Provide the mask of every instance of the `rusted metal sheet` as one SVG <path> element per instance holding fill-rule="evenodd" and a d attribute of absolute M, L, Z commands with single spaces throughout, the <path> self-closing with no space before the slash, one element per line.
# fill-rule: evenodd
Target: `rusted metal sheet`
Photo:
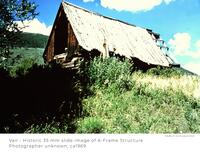
<path fill-rule="evenodd" d="M 65 2 L 62 3 L 62 4 L 67 17 L 78 42 L 78 44 L 84 48 L 85 50 L 90 51 L 96 49 L 103 53 L 105 50 L 104 45 L 106 40 L 106 45 L 109 51 L 125 56 L 130 59 L 130 58 L 135 57 L 146 63 L 150 64 L 166 66 L 170 66 L 170 62 L 165 55 L 156 44 L 152 37 L 147 30 L 140 27 L 138 27 L 110 18 L 91 12 L 76 6 L 70 4 Z"/>

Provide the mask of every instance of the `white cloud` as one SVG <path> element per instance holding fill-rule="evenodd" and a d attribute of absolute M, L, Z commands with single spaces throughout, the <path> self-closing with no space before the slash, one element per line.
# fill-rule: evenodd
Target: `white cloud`
<path fill-rule="evenodd" d="M 190 63 L 183 65 L 184 68 L 190 71 L 199 75 L 200 75 L 200 62 L 198 63 L 199 62 L 195 63 Z"/>
<path fill-rule="evenodd" d="M 167 5 L 171 2 L 176 0 L 101 0 L 101 5 L 106 8 L 114 9 L 120 11 L 124 10 L 125 11 L 136 12 L 143 11 L 147 11 L 152 9 L 156 6 L 161 5 L 163 3 L 167 4 Z"/>
<path fill-rule="evenodd" d="M 173 38 L 169 40 L 168 44 L 169 44 L 172 56 L 175 60 L 177 59 L 181 60 L 183 58 L 187 57 L 189 58 L 189 62 L 184 62 L 184 64 L 182 64 L 183 67 L 188 70 L 199 75 L 200 75 L 200 40 L 195 41 L 193 44 L 191 34 L 183 32 L 185 33 L 178 33 L 174 34 Z"/>
<path fill-rule="evenodd" d="M 164 1 L 167 5 L 172 2 L 176 0 L 164 0 Z"/>
<path fill-rule="evenodd" d="M 176 33 L 173 37 L 173 39 L 170 39 L 168 43 L 169 44 L 171 49 L 172 49 L 174 54 L 177 55 L 183 55 L 187 54 L 187 53 L 189 50 L 191 46 L 191 36 L 187 33 Z"/>
<path fill-rule="evenodd" d="M 172 37 L 174 38 L 170 39 L 168 43 L 170 47 L 170 49 L 174 56 L 188 56 L 194 58 L 200 58 L 200 40 L 196 41 L 196 43 L 194 44 L 192 43 L 192 39 L 189 33 L 177 33 Z"/>
<path fill-rule="evenodd" d="M 200 40 L 198 40 L 195 45 L 198 50 L 200 50 Z"/>
<path fill-rule="evenodd" d="M 87 3 L 88 2 L 94 2 L 94 0 L 83 0 L 83 2 Z"/>
<path fill-rule="evenodd" d="M 17 22 L 20 27 L 24 27 L 25 25 L 25 28 L 21 30 L 24 32 L 35 33 L 37 33 L 45 35 L 50 35 L 50 34 L 52 27 L 53 26 L 46 26 L 45 23 L 40 22 L 37 18 L 34 19 L 30 21 L 27 21 L 27 20 L 23 22 L 23 25 L 21 22 Z"/>

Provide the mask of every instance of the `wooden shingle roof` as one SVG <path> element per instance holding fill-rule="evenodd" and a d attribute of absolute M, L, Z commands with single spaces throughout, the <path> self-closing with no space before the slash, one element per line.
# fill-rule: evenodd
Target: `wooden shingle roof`
<path fill-rule="evenodd" d="M 80 46 L 82 46 L 85 50 L 89 51 L 96 49 L 103 53 L 105 49 L 103 45 L 105 41 L 109 51 L 115 51 L 116 54 L 122 55 L 130 59 L 130 58 L 135 57 L 146 63 L 151 64 L 165 66 L 169 66 L 171 63 L 166 56 L 160 49 L 156 44 L 156 43 L 146 29 L 129 24 L 115 19 L 103 16 L 98 14 L 76 6 L 66 2 L 63 2 L 62 5 L 66 15 L 70 23 Z"/>

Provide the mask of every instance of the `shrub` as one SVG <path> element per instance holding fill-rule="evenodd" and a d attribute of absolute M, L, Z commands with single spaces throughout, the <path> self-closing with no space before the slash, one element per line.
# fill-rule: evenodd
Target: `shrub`
<path fill-rule="evenodd" d="M 159 67 L 155 68 L 152 68 L 147 71 L 147 74 L 152 75 L 156 75 L 166 77 L 180 77 L 184 75 L 185 74 L 187 74 L 183 72 L 185 71 L 182 71 L 178 68 L 163 68 Z"/>
<path fill-rule="evenodd" d="M 10 75 L 13 77 L 24 75 L 28 73 L 29 69 L 31 69 L 33 66 L 38 64 L 37 62 L 38 60 L 36 58 L 32 57 L 25 57 L 27 58 L 23 58 L 21 59 L 17 62 L 11 66 L 9 67 Z"/>
<path fill-rule="evenodd" d="M 130 76 L 131 76 L 131 72 L 132 64 L 127 60 L 123 61 L 125 62 L 120 61 L 116 58 L 111 57 L 106 59 L 103 59 L 99 57 L 95 57 L 89 64 L 84 64 L 81 69 L 79 74 L 81 74 L 83 82 L 86 83 L 87 91 L 86 89 L 87 95 L 92 95 L 96 90 L 100 88 L 105 89 L 109 92 L 112 92 L 116 94 L 123 93 L 123 92 L 131 90 L 134 84 Z"/>
<path fill-rule="evenodd" d="M 198 110 L 192 109 L 194 110 L 190 110 L 185 113 L 185 117 L 188 122 L 189 127 L 192 132 L 196 132 L 199 133 L 200 131 L 200 112 L 199 112 L 200 110 Z"/>
<path fill-rule="evenodd" d="M 103 132 L 104 128 L 104 125 L 101 119 L 94 117 L 87 117 L 82 120 L 78 122 L 78 126 L 77 131 L 79 133 L 99 133 Z"/>
<path fill-rule="evenodd" d="M 12 51 L 10 57 L 3 60 L 4 61 L 0 60 L 0 68 L 3 68 L 9 72 L 12 77 L 16 77 L 21 75 L 25 75 L 28 71 L 31 68 L 35 65 L 44 65 L 44 62 L 42 57 L 43 49 L 39 48 L 15 48 L 10 51 Z"/>
<path fill-rule="evenodd" d="M 116 83 L 117 81 L 121 82 L 123 78 L 128 78 L 129 74 L 130 76 L 130 71 L 132 64 L 127 61 L 122 62 L 115 58 L 110 58 L 104 59 L 98 58 L 94 58 L 94 60 L 90 62 L 90 63 L 86 70 L 86 73 L 89 77 L 90 84 L 94 84 L 100 86 L 107 86 L 111 84 Z"/>

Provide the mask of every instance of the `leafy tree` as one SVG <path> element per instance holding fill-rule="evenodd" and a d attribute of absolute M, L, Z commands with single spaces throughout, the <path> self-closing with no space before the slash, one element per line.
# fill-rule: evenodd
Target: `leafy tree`
<path fill-rule="evenodd" d="M 8 58 L 10 54 L 10 48 L 13 47 L 16 43 L 18 39 L 19 35 L 24 27 L 19 27 L 17 23 L 17 21 L 21 21 L 22 22 L 26 20 L 30 20 L 34 19 L 36 15 L 39 15 L 36 11 L 37 6 L 34 2 L 27 0 L 0 0 L 0 63 L 6 58 Z"/>

